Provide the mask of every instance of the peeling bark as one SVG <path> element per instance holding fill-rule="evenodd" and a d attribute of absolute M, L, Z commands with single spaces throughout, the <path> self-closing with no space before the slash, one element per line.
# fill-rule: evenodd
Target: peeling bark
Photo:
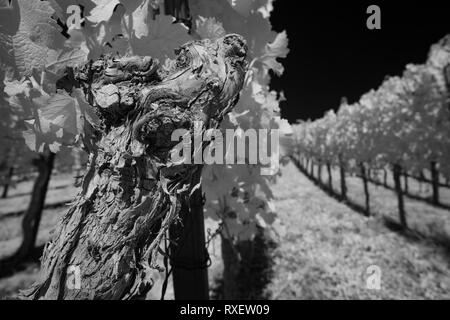
<path fill-rule="evenodd" d="M 74 71 L 74 77 L 84 90 L 88 101 L 97 111 L 102 121 L 101 127 L 95 129 L 95 134 L 85 137 L 84 144 L 90 155 L 89 164 L 82 182 L 81 190 L 58 226 L 52 241 L 46 245 L 42 261 L 41 279 L 29 290 L 23 293 L 23 298 L 36 299 L 129 299 L 144 297 L 153 285 L 152 273 L 162 269 L 157 262 L 160 241 L 166 236 L 170 227 L 178 222 L 181 204 L 189 199 L 190 193 L 195 190 L 195 179 L 202 165 L 172 163 L 169 151 L 180 142 L 170 140 L 173 130 L 184 128 L 193 134 L 195 121 L 203 121 L 202 131 L 218 127 L 225 114 L 235 106 L 242 88 L 247 64 L 245 60 L 247 49 L 244 39 L 237 35 L 228 35 L 213 42 L 206 40 L 189 43 L 177 50 L 177 59 L 169 69 L 162 68 L 157 61 L 149 57 L 104 57 Z M 69 289 L 66 285 L 68 270 L 72 265 L 80 269 L 81 288 Z"/>

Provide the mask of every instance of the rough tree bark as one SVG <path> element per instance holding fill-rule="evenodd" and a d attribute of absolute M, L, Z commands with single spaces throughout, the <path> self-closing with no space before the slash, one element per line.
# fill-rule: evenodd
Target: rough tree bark
<path fill-rule="evenodd" d="M 395 190 L 397 195 L 398 203 L 398 208 L 401 227 L 405 229 L 407 228 L 407 224 L 406 213 L 404 207 L 404 202 L 402 189 L 401 184 L 401 179 L 402 169 L 400 165 L 396 164 L 394 164 L 393 169 L 393 174 Z"/>
<path fill-rule="evenodd" d="M 23 293 L 23 297 L 33 299 L 131 299 L 145 296 L 152 286 L 154 272 L 162 269 L 157 261 L 161 241 L 167 234 L 170 227 L 178 222 L 181 204 L 189 199 L 190 193 L 196 189 L 195 179 L 202 165 L 172 162 L 171 151 L 179 142 L 170 140 L 175 129 L 185 129 L 192 137 L 195 122 L 200 121 L 202 133 L 209 128 L 217 128 L 224 116 L 236 104 L 243 85 L 247 63 L 245 59 L 247 48 L 244 40 L 239 35 L 228 35 L 213 42 L 207 40 L 188 43 L 177 50 L 177 59 L 169 69 L 162 68 L 157 61 L 149 57 L 104 57 L 74 71 L 75 78 L 85 91 L 89 103 L 98 111 L 103 124 L 89 137 L 85 137 L 84 143 L 90 154 L 89 164 L 81 185 L 81 190 L 68 211 L 60 222 L 52 241 L 46 246 L 42 260 L 41 279 L 29 290 Z M 81 289 L 70 289 L 65 286 L 69 267 L 81 270 Z"/>

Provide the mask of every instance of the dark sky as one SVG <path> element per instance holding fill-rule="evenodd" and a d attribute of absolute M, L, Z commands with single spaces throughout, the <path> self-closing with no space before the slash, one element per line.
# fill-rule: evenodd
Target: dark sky
<path fill-rule="evenodd" d="M 348 97 L 350 103 L 359 100 L 360 96 L 371 89 L 379 86 L 386 75 L 400 75 L 407 63 L 425 63 L 430 45 L 436 42 L 450 31 L 450 1 L 438 2 L 434 0 L 418 2 L 392 0 L 388 2 L 371 1 L 321 1 L 279 0 L 275 2 L 272 23 L 276 31 L 287 30 L 290 41 L 290 55 L 284 60 L 285 70 L 283 77 L 272 79 L 272 88 L 284 91 L 288 101 L 281 104 L 282 116 L 293 122 L 297 119 L 320 118 L 326 110 L 338 108 L 342 96 Z M 369 16 L 366 12 L 367 7 L 372 4 L 380 5 L 381 11 L 381 30 L 368 30 L 365 22 Z"/>

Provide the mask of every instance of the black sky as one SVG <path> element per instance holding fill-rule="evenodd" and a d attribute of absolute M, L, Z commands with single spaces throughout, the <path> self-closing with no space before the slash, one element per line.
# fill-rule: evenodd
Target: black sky
<path fill-rule="evenodd" d="M 388 2 L 369 1 L 320 1 L 276 0 L 272 20 L 273 27 L 277 31 L 287 30 L 290 43 L 290 55 L 284 60 L 285 70 L 283 77 L 272 79 L 272 88 L 284 91 L 288 101 L 281 104 L 282 116 L 293 122 L 297 119 L 320 118 L 326 110 L 338 108 L 342 96 L 346 96 L 350 103 L 359 100 L 360 96 L 371 89 L 379 86 L 386 75 L 400 75 L 407 63 L 423 63 L 426 59 L 430 45 L 436 42 L 450 31 L 450 1 L 437 2 L 433 0 L 422 2 L 392 0 Z M 366 28 L 367 7 L 372 4 L 380 5 L 381 11 L 381 30 L 370 30 Z"/>

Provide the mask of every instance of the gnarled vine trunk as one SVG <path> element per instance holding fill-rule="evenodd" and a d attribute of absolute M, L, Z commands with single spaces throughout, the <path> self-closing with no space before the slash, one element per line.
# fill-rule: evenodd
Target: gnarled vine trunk
<path fill-rule="evenodd" d="M 181 204 L 187 202 L 197 186 L 196 181 L 201 165 L 171 160 L 173 148 L 180 142 L 171 140 L 172 133 L 178 129 L 184 129 L 190 138 L 201 122 L 200 132 L 218 127 L 225 114 L 235 106 L 242 88 L 247 64 L 245 60 L 247 49 L 244 39 L 237 35 L 228 35 L 213 42 L 208 40 L 192 42 L 181 47 L 177 52 L 177 61 L 168 69 L 161 68 L 157 61 L 149 57 L 126 57 L 122 58 L 104 57 L 79 69 L 74 70 L 74 78 L 84 89 L 89 103 L 98 111 L 102 124 L 92 136 L 85 136 L 84 143 L 90 154 L 89 164 L 82 182 L 81 190 L 60 223 L 51 242 L 47 244 L 42 260 L 41 279 L 29 290 L 23 294 L 26 299 L 128 299 L 144 297 L 153 285 L 152 273 L 162 269 L 157 260 L 161 241 L 168 233 L 169 228 L 178 222 Z M 67 280 L 73 280 L 74 275 L 80 278 L 70 283 L 80 286 L 66 286 Z M 200 151 L 206 147 L 206 143 L 201 142 Z"/>

